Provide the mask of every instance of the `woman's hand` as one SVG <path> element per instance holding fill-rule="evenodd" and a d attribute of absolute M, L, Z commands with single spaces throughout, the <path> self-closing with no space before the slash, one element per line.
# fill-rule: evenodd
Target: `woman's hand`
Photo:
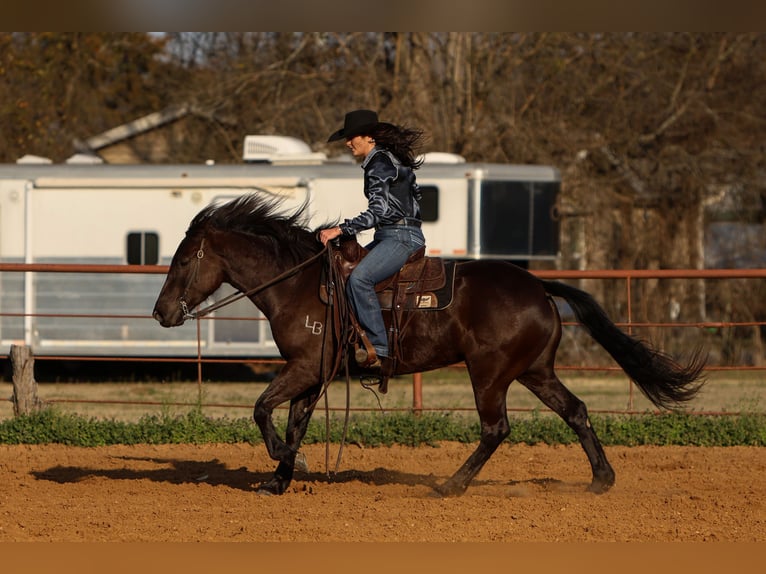
<path fill-rule="evenodd" d="M 320 231 L 319 235 L 319 239 L 324 246 L 327 242 L 341 235 L 341 231 L 340 227 L 336 227 L 324 229 Z"/>

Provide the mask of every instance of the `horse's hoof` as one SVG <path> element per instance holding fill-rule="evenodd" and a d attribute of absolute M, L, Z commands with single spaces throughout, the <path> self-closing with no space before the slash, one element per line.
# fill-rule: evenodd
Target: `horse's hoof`
<path fill-rule="evenodd" d="M 587 490 L 592 493 L 597 494 L 603 494 L 607 492 L 612 486 L 614 482 L 609 482 L 593 481 L 589 486 Z"/>
<path fill-rule="evenodd" d="M 465 491 L 465 489 L 454 485 L 450 485 L 446 483 L 442 485 L 438 485 L 434 487 L 435 495 L 441 498 L 454 497 L 462 495 Z"/>
<path fill-rule="evenodd" d="M 256 488 L 256 493 L 260 495 L 267 496 L 280 495 L 284 493 L 284 489 L 279 487 L 281 485 L 270 482 L 262 484 Z"/>

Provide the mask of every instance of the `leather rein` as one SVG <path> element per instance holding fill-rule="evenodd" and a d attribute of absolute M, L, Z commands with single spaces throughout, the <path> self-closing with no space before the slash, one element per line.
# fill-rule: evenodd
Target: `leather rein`
<path fill-rule="evenodd" d="M 184 319 L 198 319 L 245 297 L 248 297 L 264 290 L 288 278 L 297 273 L 323 255 L 327 250 L 326 246 L 320 251 L 308 259 L 289 269 L 281 274 L 262 284 L 246 291 L 239 291 L 228 296 L 217 302 L 197 311 L 190 312 L 186 299 L 189 289 L 198 277 L 202 259 L 204 258 L 204 237 L 197 252 L 193 270 L 189 277 L 183 294 L 179 301 L 184 315 Z"/>
<path fill-rule="evenodd" d="M 189 290 L 198 277 L 202 259 L 204 258 L 204 237 L 198 249 L 194 263 L 194 268 L 186 284 L 180 303 L 185 319 L 198 319 L 236 301 L 264 290 L 296 274 L 331 250 L 330 243 L 326 245 L 315 255 L 266 282 L 245 292 L 241 291 L 232 294 L 217 302 L 195 312 L 190 312 L 186 299 Z M 324 363 L 324 348 L 321 354 L 320 372 L 325 373 L 322 383 L 322 391 L 316 398 L 309 408 L 313 409 L 323 395 L 325 400 L 325 431 L 327 436 L 325 465 L 328 477 L 330 476 L 329 463 L 330 422 L 329 417 L 329 408 L 326 390 L 330 383 L 343 365 L 345 366 L 346 389 L 346 409 L 341 442 L 335 465 L 335 472 L 338 472 L 348 430 L 350 405 L 350 377 L 348 369 L 347 358 L 341 353 L 335 353 L 335 361 L 329 367 L 330 371 L 327 375 L 327 367 Z M 334 266 L 330 265 L 331 278 L 329 284 L 331 301 L 335 292 L 335 297 L 340 297 L 337 305 L 327 305 L 326 314 L 333 313 L 333 326 L 341 341 L 348 339 L 348 333 L 344 332 L 344 327 L 347 323 L 346 317 L 341 317 L 338 313 L 343 313 L 340 308 L 347 309 L 347 304 L 344 300 L 342 289 L 336 291 L 335 287 L 342 284 L 342 280 L 336 275 L 337 270 Z"/>

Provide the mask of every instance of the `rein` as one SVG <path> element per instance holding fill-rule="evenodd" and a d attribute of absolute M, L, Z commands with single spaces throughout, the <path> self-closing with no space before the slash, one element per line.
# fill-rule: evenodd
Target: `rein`
<path fill-rule="evenodd" d="M 323 255 L 327 250 L 326 246 L 315 255 L 293 267 L 263 284 L 244 292 L 240 291 L 232 294 L 217 302 L 204 308 L 194 312 L 189 312 L 185 299 L 186 294 L 192 283 L 196 280 L 204 253 L 203 249 L 204 238 L 197 253 L 196 268 L 190 277 L 183 295 L 180 301 L 185 319 L 198 319 L 234 302 L 262 291 L 292 276 L 304 268 Z"/>
<path fill-rule="evenodd" d="M 201 264 L 201 260 L 204 256 L 204 237 L 201 241 L 200 246 L 196 254 L 196 258 L 194 268 L 187 281 L 180 302 L 185 319 L 191 316 L 189 312 L 188 306 L 186 299 L 189 290 L 198 277 Z"/>
<path fill-rule="evenodd" d="M 198 277 L 202 259 L 204 258 L 204 237 L 196 254 L 195 267 L 188 280 L 180 302 L 185 319 L 198 319 L 234 302 L 262 291 L 296 274 L 329 251 L 330 275 L 328 294 L 332 303 L 326 307 L 325 324 L 328 324 L 329 313 L 333 314 L 333 330 L 341 346 L 349 337 L 347 330 L 350 323 L 348 316 L 349 306 L 345 299 L 344 282 L 333 263 L 332 252 L 329 242 L 315 255 L 262 284 L 244 292 L 236 292 L 213 304 L 194 312 L 190 312 L 185 299 L 189 289 Z M 340 351 L 335 352 L 335 361 L 329 368 L 329 375 L 324 360 L 327 340 L 325 337 L 321 354 L 320 371 L 323 375 L 322 390 L 309 408 L 313 409 L 320 399 L 324 396 L 326 407 L 325 411 L 326 441 L 325 465 L 328 477 L 330 476 L 329 465 L 329 424 L 329 405 L 327 405 L 327 388 L 342 366 L 345 368 L 346 388 L 346 409 L 341 442 L 335 466 L 335 474 L 338 471 L 348 431 L 350 408 L 350 376 L 348 366 L 348 356 Z"/>

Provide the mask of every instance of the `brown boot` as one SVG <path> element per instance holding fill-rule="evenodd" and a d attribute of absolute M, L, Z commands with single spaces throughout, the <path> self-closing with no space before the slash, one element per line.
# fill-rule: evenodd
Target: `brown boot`
<path fill-rule="evenodd" d="M 354 358 L 357 365 L 363 368 L 367 368 L 373 364 L 378 360 L 373 348 L 372 354 L 368 354 L 367 349 L 363 346 L 360 345 L 355 351 Z"/>

